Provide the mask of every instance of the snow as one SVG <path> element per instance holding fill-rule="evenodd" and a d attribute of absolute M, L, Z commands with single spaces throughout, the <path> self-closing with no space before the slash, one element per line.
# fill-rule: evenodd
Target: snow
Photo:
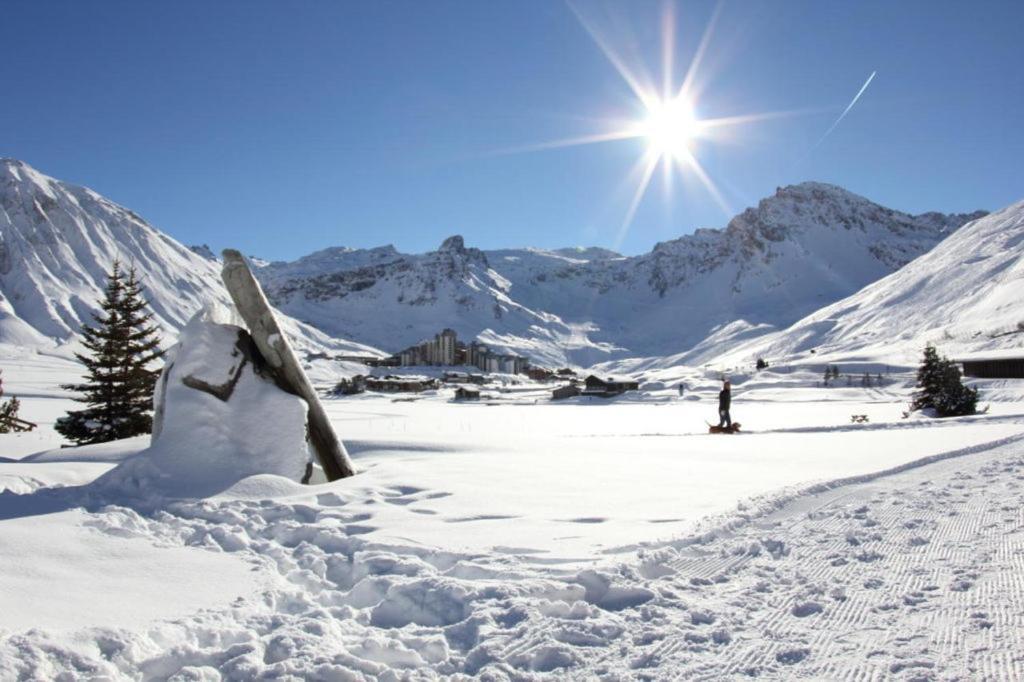
<path fill-rule="evenodd" d="M 625 258 L 599 249 L 549 251 L 531 248 L 484 251 L 465 247 L 462 237 L 453 237 L 440 250 L 420 255 L 402 254 L 390 247 L 367 250 L 331 249 L 288 263 L 274 263 L 257 271 L 273 303 L 288 314 L 311 323 L 328 333 L 396 351 L 450 326 L 466 339 L 477 337 L 497 349 L 524 355 L 545 366 L 586 365 L 640 355 L 666 356 L 692 350 L 713 333 L 727 342 L 778 330 L 892 272 L 934 247 L 963 224 L 984 214 L 914 216 L 891 210 L 835 186 L 810 182 L 784 188 L 732 219 L 723 230 L 704 230 L 656 245 L 650 253 Z"/>
<path fill-rule="evenodd" d="M 632 258 L 597 249 L 478 251 L 451 237 L 439 251 L 410 258 L 387 246 L 376 250 L 328 249 L 294 263 L 258 263 L 263 281 L 289 313 L 358 340 L 414 341 L 445 326 L 552 362 L 605 360 L 591 372 L 635 378 L 643 389 L 609 399 L 583 396 L 551 403 L 550 386 L 505 376 L 491 383 L 480 403 L 454 403 L 452 387 L 401 397 L 370 394 L 325 399 L 325 406 L 361 473 L 329 484 L 300 485 L 307 460 L 304 405 L 251 370 L 231 321 L 210 313 L 192 317 L 204 300 L 224 301 L 211 253 L 187 249 L 93 192 L 48 178 L 20 162 L 4 160 L 0 185 L 5 252 L 0 285 L 0 345 L 5 387 L 39 429 L 0 438 L 0 679 L 713 679 L 749 677 L 821 679 L 1022 679 L 1024 526 L 1024 384 L 1018 380 L 976 380 L 984 413 L 945 421 L 905 414 L 919 345 L 938 336 L 949 354 L 1010 351 L 1018 345 L 1022 203 L 988 216 L 901 215 L 834 187 L 811 182 L 783 189 L 733 220 L 725 231 L 704 230 Z M 114 255 L 151 267 L 157 322 L 181 336 L 164 369 L 155 437 L 62 449 L 53 421 L 76 403 L 59 385 L 75 382 L 82 370 L 69 358 L 74 336 Z M 285 318 L 285 332 L 308 352 L 306 369 L 325 392 L 336 377 L 362 370 L 330 356 L 378 352 Z M 723 375 L 734 382 L 732 418 L 744 426 L 739 435 L 707 435 Z M 836 364 L 846 378 L 821 386 L 824 365 Z M 227 401 L 210 394 L 234 384 Z M 753 371 L 761 355 L 772 367 Z"/>
<path fill-rule="evenodd" d="M 248 476 L 213 495 L 138 502 L 115 486 L 92 483 L 148 447 L 145 441 L 59 449 L 0 464 L 9 491 L 0 495 L 0 543 L 20 548 L 0 557 L 0 593 L 14 595 L 0 619 L 0 677 L 215 678 L 275 677 L 400 679 L 462 676 L 643 679 L 747 676 L 826 678 L 861 676 L 1017 677 L 1024 624 L 1011 604 L 1024 598 L 1013 558 L 1024 550 L 1019 481 L 1024 474 L 1024 386 L 1014 381 L 978 381 L 988 414 L 950 420 L 902 419 L 911 373 L 897 371 L 882 388 L 821 388 L 811 370 L 734 375 L 734 418 L 746 425 L 741 436 L 709 436 L 703 422 L 715 412 L 716 375 L 660 369 L 662 387 L 609 399 L 581 398 L 551 404 L 547 387 L 526 383 L 494 391 L 487 404 L 453 404 L 448 388 L 404 400 L 371 393 L 324 401 L 361 471 L 355 478 L 310 487 L 252 466 Z M 28 359 L 8 361 L 15 387 L 34 385 L 54 407 L 72 405 Z M 204 469 L 203 452 L 177 451 L 195 476 Z M 197 323 L 199 334 L 214 350 L 223 328 Z M 0 436 L 0 457 L 25 434 Z M 688 399 L 678 399 L 674 386 L 685 377 Z M 868 424 L 850 424 L 850 414 L 868 414 Z"/>
<path fill-rule="evenodd" d="M 254 593 L 260 585 L 259 576 L 246 561 L 232 556 L 179 546 L 164 547 L 112 535 L 89 527 L 92 516 L 81 509 L 35 516 L 21 520 L 0 520 L 0 573 L 3 577 L 3 607 L 0 611 L 0 633 L 24 629 L 28 625 L 49 631 L 71 631 L 86 628 L 118 628 L 141 629 L 153 622 L 191 616 L 202 609 L 227 607 L 234 599 Z"/>
<path fill-rule="evenodd" d="M 941 352 L 949 356 L 978 355 L 986 357 L 999 353 L 1019 354 L 1024 340 L 1024 297 L 1020 296 L 1024 279 L 1024 202 L 1019 202 L 966 225 L 930 251 L 893 274 L 874 282 L 855 294 L 811 314 L 788 329 L 736 347 L 721 355 L 720 361 L 744 361 L 757 355 L 774 358 L 805 357 L 813 347 L 820 362 L 823 356 L 873 356 L 893 362 L 905 362 L 918 356 L 926 343 L 934 343 Z"/>
<path fill-rule="evenodd" d="M 278 388 L 270 377 L 260 376 L 241 346 L 250 337 L 241 328 L 218 322 L 214 311 L 199 311 L 182 332 L 179 342 L 169 353 L 166 366 L 155 391 L 155 417 L 151 447 L 131 457 L 96 483 L 118 495 L 163 495 L 201 497 L 221 492 L 246 477 L 258 474 L 273 474 L 297 482 L 302 479 L 311 456 L 307 444 L 306 405 L 303 400 Z"/>
<path fill-rule="evenodd" d="M 154 324 L 171 339 L 198 310 L 210 304 L 230 304 L 230 299 L 220 280 L 220 264 L 206 253 L 197 253 L 145 222 L 139 215 L 87 189 L 51 178 L 19 160 L 2 158 L 0 162 L 0 233 L 3 237 L 3 249 L 0 253 L 0 345 L 4 345 L 4 355 L 40 349 L 70 355 L 82 324 L 91 322 L 104 288 L 106 276 L 116 258 L 125 266 L 134 265 L 144 276 L 145 293 L 154 314 Z M 286 317 L 281 322 L 301 351 L 380 355 L 376 349 L 330 337 L 306 324 Z"/>

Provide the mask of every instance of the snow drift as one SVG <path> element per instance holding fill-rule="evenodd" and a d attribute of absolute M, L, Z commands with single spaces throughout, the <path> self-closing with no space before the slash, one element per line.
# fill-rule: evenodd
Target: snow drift
<path fill-rule="evenodd" d="M 223 491 L 247 477 L 265 474 L 278 475 L 297 482 L 305 477 L 311 461 L 306 428 L 307 405 L 301 398 L 282 391 L 262 369 L 262 359 L 247 331 L 239 327 L 219 322 L 217 314 L 207 309 L 197 314 L 187 325 L 169 356 L 156 388 L 154 429 L 150 448 L 127 460 L 96 483 L 101 488 L 114 488 L 123 493 L 143 497 L 156 493 L 173 497 L 205 497 Z"/>

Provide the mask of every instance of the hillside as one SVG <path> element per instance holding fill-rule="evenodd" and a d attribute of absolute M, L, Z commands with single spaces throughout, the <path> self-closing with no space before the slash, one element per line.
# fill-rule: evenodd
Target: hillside
<path fill-rule="evenodd" d="M 389 246 L 366 250 L 328 249 L 290 263 L 270 263 L 258 272 L 275 304 L 292 315 L 331 333 L 395 351 L 449 326 L 465 337 L 478 336 L 498 347 L 528 355 L 542 362 L 588 364 L 616 358 L 676 354 L 692 348 L 714 333 L 730 340 L 777 330 L 893 272 L 934 246 L 963 224 L 985 213 L 948 215 L 929 213 L 915 216 L 888 209 L 833 185 L 805 183 L 784 188 L 734 218 L 723 230 L 706 229 L 656 246 L 650 253 L 627 258 L 603 249 L 508 249 L 484 251 L 466 247 L 461 237 L 452 237 L 436 251 L 420 255 L 406 255 Z"/>
<path fill-rule="evenodd" d="M 171 339 L 197 309 L 208 304 L 226 304 L 229 300 L 220 280 L 219 263 L 188 248 L 150 225 L 133 211 L 116 204 L 89 189 L 56 180 L 17 160 L 0 158 L 0 343 L 38 349 L 57 347 L 74 341 L 83 323 L 91 322 L 91 314 L 97 311 L 106 275 L 115 259 L 134 265 L 143 274 L 145 291 L 155 316 L 154 323 Z M 289 319 L 285 321 L 297 346 L 311 350 L 375 351 L 355 344 L 335 340 L 320 331 Z"/>
<path fill-rule="evenodd" d="M 813 348 L 816 355 L 882 355 L 916 357 L 924 343 L 934 343 L 948 354 L 1024 347 L 1024 200 L 966 225 L 936 247 L 902 269 L 833 304 L 811 314 L 785 330 L 736 347 L 723 356 L 722 361 L 739 361 L 761 355 L 768 357 L 807 356 Z"/>

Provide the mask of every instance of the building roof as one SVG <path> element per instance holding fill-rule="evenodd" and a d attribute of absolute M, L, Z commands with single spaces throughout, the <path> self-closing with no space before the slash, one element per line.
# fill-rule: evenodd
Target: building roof
<path fill-rule="evenodd" d="M 961 363 L 966 362 L 998 361 L 1005 360 L 1024 360 L 1024 348 L 1009 348 L 1007 349 L 998 349 L 958 355 L 951 359 L 955 362 Z"/>
<path fill-rule="evenodd" d="M 637 380 L 629 377 L 619 376 L 602 376 L 594 374 L 589 374 L 586 380 L 595 379 L 601 382 L 610 384 L 615 383 L 637 383 Z"/>

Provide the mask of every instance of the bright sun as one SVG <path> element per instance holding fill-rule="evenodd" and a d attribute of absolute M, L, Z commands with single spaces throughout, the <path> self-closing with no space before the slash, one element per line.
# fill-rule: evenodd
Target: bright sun
<path fill-rule="evenodd" d="M 668 157 L 680 160 L 691 155 L 691 142 L 701 133 L 701 122 L 695 117 L 691 104 L 680 97 L 666 101 L 656 101 L 649 106 L 647 118 L 640 124 L 640 134 L 647 138 L 650 151 L 659 157 Z"/>

